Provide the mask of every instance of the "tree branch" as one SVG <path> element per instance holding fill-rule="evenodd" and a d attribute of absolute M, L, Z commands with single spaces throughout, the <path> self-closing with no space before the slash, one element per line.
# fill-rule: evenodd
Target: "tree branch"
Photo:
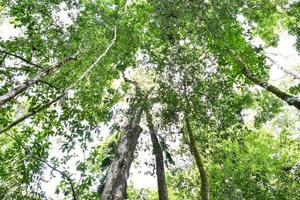
<path fill-rule="evenodd" d="M 21 117 L 14 121 L 10 124 L 0 130 L 0 134 L 1 134 L 9 130 L 13 127 L 17 125 L 27 119 L 33 116 L 37 113 L 47 108 L 56 102 L 57 102 L 63 98 L 67 93 L 70 89 L 74 88 L 87 74 L 91 71 L 94 66 L 98 64 L 98 63 L 107 53 L 114 43 L 116 39 L 116 27 L 115 30 L 115 35 L 112 41 L 106 49 L 88 69 L 72 84 L 63 91 L 63 93 L 54 99 L 34 109 Z M 0 98 L 1 100 L 1 96 Z"/>
<path fill-rule="evenodd" d="M 138 87 L 138 83 L 135 81 L 128 79 L 125 75 L 124 71 L 122 71 L 122 74 L 124 81 L 132 84 L 137 88 Z"/>
<path fill-rule="evenodd" d="M 41 111 L 46 108 L 47 108 L 54 103 L 58 101 L 64 97 L 65 93 L 62 94 L 54 99 L 42 105 L 41 106 L 34 109 L 21 117 L 14 121 L 10 124 L 0 130 L 0 134 L 1 134 L 7 131 L 13 127 L 17 125 L 27 119 L 33 116 L 37 113 Z"/>
<path fill-rule="evenodd" d="M 140 93 L 138 92 L 141 91 L 140 87 L 139 87 L 137 82 L 129 79 L 126 77 L 124 71 L 122 71 L 122 74 L 124 81 L 133 85 L 134 85 L 135 90 L 136 94 Z"/>
<path fill-rule="evenodd" d="M 273 59 L 268 56 L 266 56 L 277 68 L 281 70 L 287 74 L 291 76 L 295 79 L 296 79 L 300 80 L 300 75 L 294 72 L 290 71 L 284 67 L 277 64 Z"/>
<path fill-rule="evenodd" d="M 5 54 L 8 55 L 12 56 L 19 59 L 28 64 L 39 68 L 42 69 L 44 68 L 39 65 L 32 62 L 28 60 L 23 57 L 16 54 L 11 53 L 4 50 L 0 50 L 0 52 Z"/>
<path fill-rule="evenodd" d="M 50 83 L 43 80 L 40 80 L 39 82 L 47 85 L 57 90 L 59 90 L 59 88 Z"/>
<path fill-rule="evenodd" d="M 73 199 L 73 200 L 77 200 L 77 196 L 74 184 L 71 178 L 65 172 L 58 169 L 50 164 L 46 161 L 37 157 L 38 156 L 33 155 L 36 159 L 45 164 L 53 170 L 59 173 L 60 173 L 63 178 L 65 177 L 66 179 L 69 183 L 71 188 Z"/>
<path fill-rule="evenodd" d="M 108 52 L 110 49 L 114 44 L 117 36 L 116 27 L 114 27 L 114 37 L 112 41 L 107 47 L 105 50 L 94 62 L 79 78 L 78 80 L 74 82 L 74 84 L 70 87 L 77 85 L 78 83 L 79 82 L 87 76 L 90 72 L 100 61 Z"/>
<path fill-rule="evenodd" d="M 5 94 L 1 96 L 0 97 L 0 107 L 12 99 L 26 90 L 31 86 L 35 84 L 40 81 L 41 81 L 42 78 L 52 73 L 58 69 L 63 65 L 68 62 L 77 58 L 79 51 L 74 54 L 65 58 L 61 61 L 54 65 L 50 67 L 44 68 L 36 75 L 33 79 L 25 81 L 26 82 L 17 87 L 9 91 Z"/>
<path fill-rule="evenodd" d="M 241 71 L 246 78 L 247 78 L 255 84 L 260 86 L 270 92 L 277 96 L 279 98 L 288 103 L 288 105 L 291 105 L 295 107 L 299 110 L 300 110 L 300 99 L 297 97 L 285 92 L 281 90 L 275 86 L 259 79 L 250 71 L 246 63 L 241 59 L 239 55 L 236 55 L 236 60 L 240 66 L 241 70 Z"/>

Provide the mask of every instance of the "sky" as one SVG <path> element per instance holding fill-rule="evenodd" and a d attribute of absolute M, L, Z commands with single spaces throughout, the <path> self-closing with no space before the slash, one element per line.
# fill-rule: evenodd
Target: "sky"
<path fill-rule="evenodd" d="M 266 54 L 272 58 L 276 62 L 272 66 L 270 72 L 270 83 L 279 86 L 287 75 L 277 66 L 280 66 L 290 70 L 296 71 L 296 70 L 300 71 L 300 58 L 294 46 L 296 40 L 294 36 L 289 35 L 287 31 L 280 32 L 280 39 L 277 47 L 272 47 L 265 50 Z M 150 169 L 143 164 L 145 160 L 151 160 L 153 156 L 150 151 L 141 151 L 139 154 L 137 160 L 143 165 L 139 166 L 133 164 L 130 171 L 131 175 L 128 181 L 133 183 L 136 188 L 156 188 L 156 178 L 150 175 L 145 175 L 145 172 Z M 10 22 L 11 19 L 5 18 L 0 19 L 0 36 L 2 40 L 9 40 L 15 37 L 22 37 L 22 28 L 15 28 Z M 55 186 L 60 182 L 59 174 L 55 174 L 58 176 L 52 179 L 49 183 L 43 184 L 43 188 L 45 189 L 47 196 L 55 199 L 60 198 L 54 194 Z M 78 144 L 72 153 L 77 155 L 74 159 L 70 160 L 68 164 L 70 172 L 75 173 L 76 160 L 84 160 L 85 155 L 87 155 L 89 151 L 83 153 Z M 60 151 L 59 150 L 61 141 L 57 138 L 50 138 L 53 143 L 52 149 L 50 151 L 50 157 L 60 155 Z M 55 14 L 57 18 L 67 25 L 72 23 L 66 12 L 62 10 L 62 11 Z M 249 122 L 253 121 L 256 112 L 252 110 L 245 110 L 245 120 Z M 102 137 L 109 134 L 108 126 L 102 125 L 101 128 Z M 150 141 L 149 135 L 142 134 L 140 140 L 145 141 Z M 50 177 L 49 175 L 51 170 L 48 167 L 45 171 L 45 177 Z M 97 138 L 90 146 L 90 148 L 97 145 L 99 141 Z M 254 41 L 255 45 L 262 44 L 264 43 L 258 39 Z M 179 144 L 173 144 L 173 149 Z"/>

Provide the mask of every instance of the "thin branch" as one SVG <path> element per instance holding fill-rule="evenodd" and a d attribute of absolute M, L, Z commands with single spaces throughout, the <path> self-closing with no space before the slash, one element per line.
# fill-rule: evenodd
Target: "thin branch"
<path fill-rule="evenodd" d="M 122 71 L 122 74 L 124 81 L 133 85 L 134 85 L 136 93 L 139 91 L 137 90 L 141 90 L 140 89 L 137 82 L 129 79 L 126 77 L 124 71 Z"/>
<path fill-rule="evenodd" d="M 90 72 L 100 61 L 108 52 L 113 45 L 114 45 L 117 35 L 116 31 L 116 27 L 114 27 L 114 37 L 112 41 L 107 47 L 105 50 L 94 62 L 79 78 L 78 80 L 74 82 L 71 86 L 72 87 L 76 85 L 87 76 Z"/>
<path fill-rule="evenodd" d="M 41 162 L 42 162 L 52 169 L 53 170 L 61 174 L 63 178 L 64 177 L 65 177 L 69 183 L 72 191 L 73 200 L 77 200 L 77 196 L 74 184 L 72 180 L 68 174 L 63 171 L 60 170 L 50 164 L 46 161 L 37 157 L 38 156 L 33 155 L 35 158 Z"/>
<path fill-rule="evenodd" d="M 53 21 L 54 22 L 50 24 L 54 26 L 58 29 L 56 29 L 59 33 L 64 34 L 63 28 L 57 24 L 57 20 L 53 19 L 53 17 L 46 12 L 45 13 L 42 9 L 41 11 L 42 13 Z"/>
<path fill-rule="evenodd" d="M 300 80 L 300 75 L 294 72 L 290 71 L 284 67 L 277 64 L 271 57 L 267 56 L 266 56 L 276 67 L 284 72 L 289 75 L 293 77 L 293 79 L 297 79 Z"/>
<path fill-rule="evenodd" d="M 138 87 L 138 83 L 136 81 L 128 79 L 125 75 L 124 71 L 122 71 L 122 74 L 124 81 L 132 84 L 137 88 Z"/>
<path fill-rule="evenodd" d="M 41 69 L 42 69 L 44 68 L 39 65 L 28 60 L 23 57 L 16 54 L 11 53 L 4 50 L 0 50 L 0 52 L 5 54 L 8 55 L 15 57 L 30 65 L 37 67 Z"/>
<path fill-rule="evenodd" d="M 57 90 L 59 90 L 59 88 L 50 83 L 43 80 L 38 81 L 41 83 L 43 83 Z"/>

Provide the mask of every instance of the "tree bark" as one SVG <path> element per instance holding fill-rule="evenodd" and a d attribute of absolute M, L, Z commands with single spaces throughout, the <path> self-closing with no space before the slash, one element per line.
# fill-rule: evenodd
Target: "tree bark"
<path fill-rule="evenodd" d="M 111 165 L 108 170 L 103 191 L 101 195 L 103 200 L 122 200 L 126 197 L 127 179 L 129 176 L 129 172 L 138 140 L 139 136 L 142 131 L 142 129 L 139 125 L 142 113 L 142 109 L 140 107 L 135 113 L 132 122 L 130 122 L 123 128 L 113 161 Z"/>
<path fill-rule="evenodd" d="M 155 156 L 156 166 L 156 170 L 157 180 L 158 190 L 159 200 L 168 200 L 168 194 L 166 182 L 165 173 L 164 163 L 163 152 L 155 132 L 153 122 L 152 117 L 149 112 L 149 110 L 146 110 L 146 118 L 150 134 L 153 147 L 153 151 Z"/>
<path fill-rule="evenodd" d="M 297 97 L 283 91 L 273 85 L 259 79 L 253 74 L 251 72 L 247 66 L 247 64 L 238 56 L 236 56 L 236 60 L 237 60 L 241 68 L 241 70 L 244 76 L 257 85 L 258 85 L 277 96 L 279 98 L 288 103 L 288 105 L 291 105 L 295 107 L 299 110 L 300 110 L 300 99 Z"/>
<path fill-rule="evenodd" d="M 210 199 L 209 192 L 209 185 L 207 176 L 206 171 L 203 164 L 199 151 L 198 151 L 194 135 L 192 131 L 188 115 L 186 111 L 185 117 L 186 129 L 188 133 L 189 139 L 189 146 L 192 153 L 195 159 L 198 170 L 199 170 L 201 182 L 201 199 L 204 200 L 208 200 Z"/>

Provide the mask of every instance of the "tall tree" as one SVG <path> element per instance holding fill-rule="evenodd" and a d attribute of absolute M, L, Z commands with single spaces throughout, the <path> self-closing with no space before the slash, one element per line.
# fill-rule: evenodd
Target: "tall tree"
<path fill-rule="evenodd" d="M 204 165 L 197 147 L 196 141 L 193 133 L 191 127 L 188 115 L 188 112 L 186 112 L 185 115 L 185 122 L 187 131 L 189 138 L 189 144 L 191 152 L 193 155 L 195 159 L 196 164 L 200 174 L 201 184 L 201 199 L 204 200 L 208 200 L 210 199 L 209 190 L 209 184 L 207 174 Z"/>
<path fill-rule="evenodd" d="M 129 176 L 129 171 L 134 157 L 134 153 L 140 134 L 143 131 L 139 125 L 141 117 L 143 110 L 141 107 L 136 110 L 132 109 L 130 114 L 128 114 L 131 118 L 128 123 L 123 129 L 117 146 L 114 158 L 108 170 L 104 188 L 101 196 L 103 200 L 121 200 L 125 199 L 127 184 L 127 179 Z"/>

